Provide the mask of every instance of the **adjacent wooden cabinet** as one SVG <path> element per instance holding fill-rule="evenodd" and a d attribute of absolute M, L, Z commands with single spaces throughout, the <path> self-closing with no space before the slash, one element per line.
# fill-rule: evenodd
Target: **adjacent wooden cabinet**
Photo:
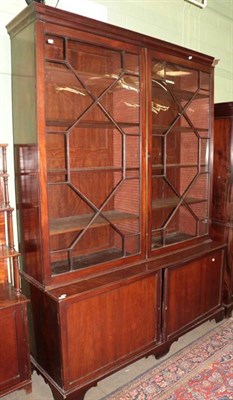
<path fill-rule="evenodd" d="M 225 245 L 212 240 L 209 235 L 211 195 L 212 157 L 213 58 L 193 51 L 133 32 L 33 2 L 8 25 L 12 49 L 13 110 L 17 204 L 19 220 L 19 238 L 22 257 L 22 276 L 25 291 L 31 299 L 31 348 L 32 362 L 50 384 L 55 399 L 82 400 L 88 388 L 100 379 L 138 358 L 151 354 L 160 355 L 167 351 L 172 342 L 185 332 L 210 318 L 223 319 L 222 290 L 223 264 Z"/>
<path fill-rule="evenodd" d="M 217 240 L 221 240 L 227 244 L 227 250 L 226 265 L 224 277 L 223 294 L 223 301 L 226 308 L 227 315 L 231 315 L 233 308 L 233 102 L 226 103 L 215 104 L 214 109 L 214 169 L 213 192 L 213 204 L 212 213 L 213 223 L 212 227 L 213 235 Z"/>
<path fill-rule="evenodd" d="M 19 389 L 24 389 L 28 392 L 31 391 L 31 378 L 28 327 L 27 310 L 28 300 L 20 291 L 19 269 L 18 264 L 19 253 L 15 250 L 14 241 L 12 216 L 14 209 L 10 206 L 8 186 L 7 157 L 7 144 L 0 144 L 0 361 L 0 397 Z"/>
<path fill-rule="evenodd" d="M 19 389 L 24 389 L 27 393 L 31 392 L 31 379 L 30 358 L 28 332 L 27 306 L 28 300 L 22 294 L 17 295 L 14 288 L 11 286 L 6 284 L 0 283 L 0 324 L 1 328 L 0 333 L 0 357 L 1 361 L 0 370 L 0 397 L 4 396 Z"/>

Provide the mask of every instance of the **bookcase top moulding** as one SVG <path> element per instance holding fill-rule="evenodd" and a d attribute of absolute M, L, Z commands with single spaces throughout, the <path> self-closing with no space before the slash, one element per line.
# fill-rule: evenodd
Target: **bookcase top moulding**
<path fill-rule="evenodd" d="M 187 60 L 187 67 L 190 62 L 213 67 L 216 65 L 216 61 L 214 57 L 162 40 L 150 36 L 126 29 L 87 17 L 59 9 L 39 3 L 33 2 L 14 18 L 7 26 L 7 30 L 10 36 L 12 37 L 20 30 L 34 20 L 50 23 L 73 29 L 95 34 L 109 38 L 116 39 L 141 47 L 145 47 L 152 50 L 156 50 L 160 52 L 167 53 L 171 56 L 177 57 L 183 57 L 183 61 Z"/>

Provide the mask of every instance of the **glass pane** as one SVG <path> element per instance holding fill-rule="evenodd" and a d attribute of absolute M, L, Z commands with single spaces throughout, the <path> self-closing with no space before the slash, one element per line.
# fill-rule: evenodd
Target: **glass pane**
<path fill-rule="evenodd" d="M 160 136 L 157 136 L 153 135 L 152 138 L 152 166 L 155 167 L 155 166 L 160 167 L 163 165 L 164 161 L 164 138 Z"/>
<path fill-rule="evenodd" d="M 157 231 L 153 231 L 152 234 L 152 249 L 155 249 L 161 247 L 165 245 L 164 234 L 164 230 L 159 230 Z"/>
<path fill-rule="evenodd" d="M 72 260 L 73 262 L 72 269 L 77 269 L 86 267 L 92 265 L 94 265 L 112 260 L 117 259 L 123 256 L 123 239 L 121 236 L 111 225 L 95 228 L 86 231 L 79 239 L 73 248 L 72 255 Z"/>
<path fill-rule="evenodd" d="M 204 235 L 208 234 L 209 228 L 209 220 L 203 220 L 205 221 L 200 221 L 198 225 L 199 229 L 199 235 Z"/>
<path fill-rule="evenodd" d="M 186 90 L 190 90 L 195 91 L 198 87 L 198 71 L 192 70 L 179 65 L 171 64 L 171 63 L 153 60 L 152 71 L 152 78 L 157 79 L 163 80 L 165 83 L 168 79 L 168 83 L 174 85 L 179 89 L 183 87 Z"/>
<path fill-rule="evenodd" d="M 200 88 L 204 90 L 210 90 L 210 75 L 207 73 L 201 71 L 200 74 Z"/>
<path fill-rule="evenodd" d="M 100 102 L 104 109 L 113 119 L 115 121 L 120 124 L 121 127 L 124 131 L 125 125 L 127 128 L 127 123 L 136 126 L 135 132 L 139 134 L 139 78 L 134 76 L 125 75 L 115 83 L 107 92 L 102 98 Z M 113 103 L 117 105 L 117 107 L 112 108 Z"/>
<path fill-rule="evenodd" d="M 175 167 L 173 168 L 167 168 L 167 173 L 166 175 L 169 183 L 174 190 L 181 195 L 183 195 L 185 191 L 189 188 L 197 174 L 197 168 L 193 167 Z"/>
<path fill-rule="evenodd" d="M 66 136 L 63 134 L 49 134 L 46 136 L 46 140 L 47 162 L 47 167 L 50 172 L 54 171 L 58 172 L 58 170 L 62 170 L 66 169 L 67 164 L 66 155 Z"/>
<path fill-rule="evenodd" d="M 161 81 L 163 81 L 165 76 L 166 62 L 154 60 L 152 60 L 152 71 L 151 69 L 152 76 L 152 80 Z"/>
<path fill-rule="evenodd" d="M 139 74 L 139 56 L 131 53 L 124 53 L 124 69 L 127 73 L 128 72 L 136 74 Z"/>
<path fill-rule="evenodd" d="M 197 232 L 197 221 L 187 207 L 181 205 L 167 226 L 165 232 L 165 243 L 166 245 L 175 243 L 190 239 L 196 236 Z"/>
<path fill-rule="evenodd" d="M 201 175 L 197 176 L 195 180 L 187 193 L 187 196 L 192 198 L 199 199 L 203 199 L 207 200 L 208 195 L 209 175 L 207 174 L 199 174 Z"/>
<path fill-rule="evenodd" d="M 164 61 L 152 60 L 152 80 L 151 84 L 152 96 L 152 109 L 151 113 L 152 131 L 152 147 L 151 168 L 152 174 L 151 181 L 152 187 L 151 191 L 152 217 L 150 222 L 152 231 L 152 249 L 163 246 L 184 241 L 207 233 L 208 229 L 207 219 L 208 215 L 208 206 L 207 196 L 209 176 L 207 173 L 209 169 L 209 96 L 209 74 L 172 64 Z"/>
<path fill-rule="evenodd" d="M 56 227 L 56 222 L 59 226 L 59 221 L 63 223 L 63 228 L 59 229 L 62 230 L 64 228 L 65 231 L 69 231 L 69 226 L 65 225 L 70 221 L 64 219 L 69 218 L 72 223 L 72 218 L 78 215 L 87 215 L 87 223 L 91 219 L 95 212 L 88 202 L 84 201 L 77 192 L 70 184 L 48 184 L 48 195 L 49 211 L 50 225 L 51 234 L 56 234 L 60 226 Z M 58 219 L 63 219 L 65 220 L 61 221 Z M 79 223 L 80 221 L 75 222 Z"/>
<path fill-rule="evenodd" d="M 69 251 L 64 251 L 54 252 L 52 251 L 50 255 L 51 264 L 52 272 L 53 276 L 55 274 L 59 274 L 67 272 L 69 272 L 71 268 L 71 262 L 70 255 Z"/>
<path fill-rule="evenodd" d="M 51 35 L 46 35 L 45 38 L 45 54 L 46 58 L 48 58 L 56 60 L 64 60 L 65 56 L 65 43 L 64 38 L 59 37 Z"/>
<path fill-rule="evenodd" d="M 166 179 L 162 178 L 154 178 L 152 188 L 152 221 L 151 221 L 153 229 L 157 229 L 163 227 L 172 213 L 179 203 L 181 199 L 175 192 L 169 184 Z"/>
<path fill-rule="evenodd" d="M 68 61 L 82 82 L 91 92 L 96 97 L 100 96 L 102 92 L 108 88 L 118 77 L 121 71 L 121 52 L 112 50 L 102 47 L 70 40 L 68 43 Z"/>
<path fill-rule="evenodd" d="M 197 202 L 189 205 L 195 215 L 199 220 L 206 220 L 208 217 L 208 205 L 207 201 L 199 201 L 201 202 Z"/>
<path fill-rule="evenodd" d="M 75 270 L 89 266 L 119 258 L 123 256 L 123 241 L 119 234 L 114 229 L 109 226 L 104 226 L 102 227 L 94 228 L 90 231 L 82 232 L 76 242 L 74 242 L 72 247 L 69 251 L 51 252 L 51 258 L 53 274 L 58 274 Z"/>
<path fill-rule="evenodd" d="M 64 272 L 66 268 L 75 269 L 121 257 L 136 254 L 140 251 L 140 231 L 139 208 L 139 180 L 130 179 L 128 184 L 126 180 L 119 188 L 115 195 L 110 199 L 102 210 L 93 211 L 90 207 L 87 214 L 88 205 L 81 198 L 77 208 L 77 215 L 74 215 L 75 209 L 73 211 L 73 215 L 65 218 L 61 218 L 51 219 L 50 230 L 52 252 L 57 251 L 57 260 L 53 253 L 53 261 L 58 262 L 59 268 L 54 265 L 54 273 L 60 273 L 61 269 Z M 59 257 L 65 250 L 72 252 L 72 265 L 68 265 L 66 260 L 59 260 Z"/>
<path fill-rule="evenodd" d="M 209 113 L 210 111 L 209 98 L 206 98 L 206 93 L 202 94 L 203 92 L 200 91 L 196 98 L 192 101 L 188 107 L 186 108 L 185 113 L 187 117 L 190 122 L 197 130 L 204 129 L 209 129 Z"/>
<path fill-rule="evenodd" d="M 118 188 L 115 193 L 113 198 L 114 204 L 114 209 L 120 212 L 125 212 L 129 214 L 128 217 L 130 219 L 137 219 L 137 229 L 133 231 L 135 233 L 139 231 L 139 227 L 140 195 L 140 183 L 138 179 L 125 179 Z M 131 224 L 131 221 L 128 222 Z"/>
<path fill-rule="evenodd" d="M 203 139 L 201 140 L 200 141 L 200 158 L 201 166 L 204 167 L 206 166 L 208 169 L 209 157 L 209 139 Z"/>
<path fill-rule="evenodd" d="M 57 274 L 139 253 L 141 244 L 140 220 L 141 186 L 140 160 L 141 156 L 140 107 L 140 85 L 139 74 L 140 62 L 139 55 L 64 38 L 49 35 L 45 37 L 46 65 L 46 93 L 48 106 L 46 110 L 47 133 L 46 146 L 49 184 L 48 194 L 50 229 L 51 261 L 53 265 L 53 273 Z"/>
<path fill-rule="evenodd" d="M 125 238 L 125 245 L 126 255 L 135 254 L 139 253 L 140 251 L 141 240 L 140 235 L 130 236 L 129 234 L 129 236 Z"/>
<path fill-rule="evenodd" d="M 51 235 L 50 238 L 50 247 L 52 252 L 57 251 L 63 249 L 68 249 L 72 244 L 75 240 L 77 236 L 77 231 L 75 232 L 65 232 L 61 234 L 57 233 L 56 235 L 55 231 L 57 227 L 55 224 L 57 223 L 58 226 L 58 221 L 53 220 L 51 223 L 50 228 Z M 61 224 L 64 222 L 61 218 L 60 220 Z M 67 224 L 68 226 L 68 222 L 67 220 Z"/>
<path fill-rule="evenodd" d="M 122 168 L 122 152 L 123 148 L 122 143 L 122 134 L 117 130 L 101 128 L 87 127 L 84 120 L 82 123 L 78 124 L 76 128 L 72 130 L 69 136 L 69 161 L 71 169 L 98 168 L 109 167 Z"/>
<path fill-rule="evenodd" d="M 49 127 L 53 126 L 54 128 L 62 126 L 64 129 L 69 129 L 89 106 L 92 104 L 93 100 L 71 70 L 63 64 L 53 63 L 46 63 L 45 84 L 46 108 L 46 118 L 47 126 Z"/>
<path fill-rule="evenodd" d="M 126 156 L 125 165 L 126 163 L 126 168 L 139 168 L 140 156 L 140 137 L 135 136 L 131 136 L 127 135 L 129 136 L 125 136 L 125 142 Z M 133 152 L 132 150 L 133 148 Z"/>
<path fill-rule="evenodd" d="M 191 132 L 181 132 L 183 131 L 177 133 L 173 128 L 167 135 L 166 140 L 166 160 L 168 165 L 176 164 L 184 166 L 186 165 L 197 166 L 199 157 L 198 152 L 198 138 L 195 133 Z"/>
<path fill-rule="evenodd" d="M 95 207 L 100 208 L 109 197 L 111 194 L 117 187 L 123 179 L 122 172 L 116 172 L 109 170 L 103 170 L 93 170 L 89 171 L 75 172 L 71 173 L 71 182 L 73 186 L 87 201 Z"/>
<path fill-rule="evenodd" d="M 165 133 L 168 127 L 178 118 L 179 114 L 179 108 L 177 104 L 174 100 L 171 93 L 169 92 L 164 84 L 153 80 L 152 85 L 152 120 L 153 132 L 159 129 L 159 133 Z"/>

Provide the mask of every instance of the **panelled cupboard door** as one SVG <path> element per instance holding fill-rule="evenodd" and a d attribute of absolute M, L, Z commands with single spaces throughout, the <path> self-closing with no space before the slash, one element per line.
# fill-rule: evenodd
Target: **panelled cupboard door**
<path fill-rule="evenodd" d="M 201 318 L 215 311 L 221 305 L 221 293 L 223 269 L 223 251 L 216 251 L 209 255 L 178 267 L 168 268 L 165 271 L 165 292 L 163 312 L 164 334 L 164 339 L 170 339 L 175 335 L 180 333 L 192 323 L 198 322 Z"/>
<path fill-rule="evenodd" d="M 27 320 L 26 311 L 27 313 L 26 307 L 23 303 L 22 305 L 16 305 L 4 308 L 0 308 L 0 363 L 0 396 L 22 386 L 26 383 L 30 384 L 29 378 L 30 374 L 30 368 L 28 352 L 27 332 L 27 328 L 26 324 Z"/>
<path fill-rule="evenodd" d="M 160 285 L 160 274 L 154 274 L 154 275 L 125 284 L 84 299 L 63 304 L 61 308 L 61 316 L 62 346 L 64 350 L 64 361 L 65 387 L 68 389 L 91 379 L 96 375 L 96 371 L 104 373 L 114 367 L 114 365 L 123 363 L 126 357 L 129 359 L 141 351 L 142 352 L 154 345 L 159 341 L 160 309 L 159 305 Z"/>

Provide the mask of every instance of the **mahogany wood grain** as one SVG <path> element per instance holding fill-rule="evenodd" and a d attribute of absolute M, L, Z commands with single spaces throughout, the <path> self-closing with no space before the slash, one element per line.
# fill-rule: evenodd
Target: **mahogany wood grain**
<path fill-rule="evenodd" d="M 104 377 L 140 358 L 151 354 L 160 355 L 169 350 L 171 343 L 184 333 L 211 318 L 222 319 L 224 310 L 221 302 L 224 243 L 211 240 L 208 233 L 208 204 L 211 200 L 208 183 L 213 165 L 206 162 L 205 155 L 209 144 L 211 161 L 211 140 L 208 136 L 212 118 L 211 110 L 213 95 L 213 58 L 160 40 L 34 2 L 7 25 L 12 44 L 13 104 L 17 206 L 19 221 L 23 287 L 31 301 L 30 322 L 32 363 L 50 385 L 55 400 L 83 400 L 86 391 Z M 154 61 L 183 73 L 184 79 L 173 73 L 175 87 L 172 100 L 162 109 L 168 97 L 156 87 L 165 79 L 158 78 L 156 86 L 152 86 Z M 167 224 L 166 233 L 172 235 L 158 248 L 156 229 Z M 160 173 L 161 181 L 152 184 L 151 176 Z M 182 202 L 189 213 L 177 215 Z M 161 173 L 166 158 L 167 175 Z M 172 221 L 168 220 L 172 210 L 177 212 Z M 152 197 L 157 194 L 157 203 L 152 202 Z M 22 113 L 22 104 L 29 111 Z M 150 116 L 153 102 L 153 113 L 158 116 Z M 154 245 L 152 250 L 152 228 Z"/>
<path fill-rule="evenodd" d="M 22 295 L 17 295 L 14 289 L 6 283 L 4 284 L 0 284 L 0 324 L 1 328 L 0 333 L 0 357 L 1 361 L 0 368 L 0 397 L 19 389 L 24 389 L 29 393 L 31 390 L 31 376 L 29 354 L 29 347 L 27 311 L 27 306 L 28 300 Z"/>
<path fill-rule="evenodd" d="M 165 270 L 165 292 L 163 316 L 165 325 L 164 336 L 165 340 L 169 339 L 179 331 L 210 311 L 216 309 L 221 305 L 222 287 L 223 265 L 222 259 L 225 254 L 221 250 L 199 260 L 174 268 L 169 268 Z"/>
<path fill-rule="evenodd" d="M 19 389 L 25 388 L 26 392 L 31 391 L 31 378 L 29 352 L 29 346 L 27 314 L 27 307 L 28 299 L 20 293 L 20 288 L 19 265 L 18 260 L 20 253 L 15 250 L 12 215 L 14 210 L 10 205 L 8 183 L 7 160 L 7 144 L 0 144 L 0 397 Z"/>
<path fill-rule="evenodd" d="M 212 216 L 212 237 L 227 244 L 227 252 L 225 262 L 225 267 L 223 289 L 223 299 L 227 315 L 230 315 L 233 308 L 233 102 L 215 104 L 214 109 L 215 116 L 214 125 L 214 166 L 213 193 Z"/>

